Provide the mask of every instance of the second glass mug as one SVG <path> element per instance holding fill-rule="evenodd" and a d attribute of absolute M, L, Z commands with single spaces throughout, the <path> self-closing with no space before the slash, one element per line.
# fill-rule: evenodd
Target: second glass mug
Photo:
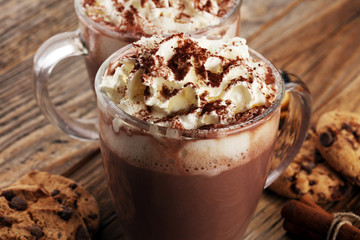
<path fill-rule="evenodd" d="M 300 148 L 304 140 L 309 126 L 311 110 L 311 96 L 304 83 L 297 79 L 293 82 L 285 83 L 283 76 L 269 61 L 250 48 L 250 55 L 267 63 L 274 73 L 278 91 L 275 103 L 254 121 L 213 130 L 198 130 L 194 132 L 161 127 L 136 119 L 117 107 L 98 87 L 107 68 L 114 59 L 132 53 L 133 47 L 129 45 L 112 54 L 101 66 L 96 76 L 95 87 L 97 98 L 98 122 L 86 122 L 69 118 L 57 111 L 52 104 L 47 93 L 47 78 L 35 79 L 37 100 L 42 109 L 52 122 L 70 136 L 89 141 L 100 141 L 105 173 L 110 193 L 125 236 L 132 240 L 144 239 L 185 240 L 226 240 L 241 239 L 255 210 L 263 189 L 270 185 L 288 165 Z M 226 162 L 227 171 L 221 171 L 222 166 L 217 166 L 221 154 L 230 150 L 237 156 L 243 156 L 242 153 L 247 152 L 256 154 L 241 160 L 244 164 L 228 167 L 235 162 Z M 287 116 L 279 129 L 279 124 L 281 105 L 285 92 L 289 94 L 290 98 Z M 194 158 L 211 164 L 211 168 L 217 167 L 217 171 L 203 172 L 200 166 L 194 166 L 187 164 Z M 271 161 L 281 162 L 275 169 L 269 170 Z"/>
<path fill-rule="evenodd" d="M 98 69 L 104 60 L 117 50 L 139 39 L 141 36 L 135 35 L 131 33 L 120 33 L 92 20 L 86 13 L 82 3 L 85 0 L 74 0 L 75 9 L 79 22 L 79 28 L 72 32 L 67 32 L 58 34 L 50 38 L 41 45 L 34 58 L 36 62 L 53 62 L 57 63 L 67 58 L 75 56 L 85 56 L 85 61 L 91 86 L 93 87 L 96 73 Z M 209 35 L 223 37 L 232 37 L 239 36 L 240 26 L 240 11 L 242 0 L 235 0 L 234 5 L 225 16 L 223 16 L 219 24 L 206 27 L 190 33 L 198 35 Z M 47 70 L 51 72 L 52 68 Z M 146 35 L 151 36 L 150 33 Z"/>

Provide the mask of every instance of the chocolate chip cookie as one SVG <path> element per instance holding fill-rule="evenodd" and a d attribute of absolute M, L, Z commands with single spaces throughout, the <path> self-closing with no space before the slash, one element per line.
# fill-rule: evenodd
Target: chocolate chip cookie
<path fill-rule="evenodd" d="M 99 224 L 100 218 L 98 205 L 96 199 L 84 188 L 74 181 L 70 179 L 57 175 L 52 175 L 47 172 L 31 171 L 12 185 L 23 185 L 21 184 L 34 185 L 40 187 L 44 189 L 57 201 L 65 206 L 69 208 L 74 209 L 79 213 L 85 223 L 87 227 L 87 231 L 92 235 L 97 231 Z"/>
<path fill-rule="evenodd" d="M 334 110 L 323 114 L 318 121 L 316 128 L 316 132 L 318 136 L 317 141 L 317 146 L 319 150 L 329 164 L 331 166 L 353 184 L 360 186 L 360 114 L 343 111 Z"/>
<path fill-rule="evenodd" d="M 316 135 L 314 129 L 310 129 L 307 138 L 299 152 L 293 161 L 283 173 L 269 188 L 269 189 L 282 196 L 289 198 L 298 198 L 304 195 L 309 197 L 316 203 L 322 204 L 342 199 L 350 189 L 350 186 L 343 180 L 341 176 L 334 171 L 325 161 L 315 147 Z"/>
<path fill-rule="evenodd" d="M 85 223 L 78 212 L 60 203 L 47 192 L 46 189 L 33 185 L 18 185 L 11 186 L 0 191 L 0 239 L 12 240 L 29 239 L 48 239 L 69 240 L 90 239 L 90 236 L 86 229 Z"/>

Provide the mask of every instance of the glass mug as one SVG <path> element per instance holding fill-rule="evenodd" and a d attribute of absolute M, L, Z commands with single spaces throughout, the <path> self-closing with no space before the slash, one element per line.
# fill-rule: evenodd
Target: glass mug
<path fill-rule="evenodd" d="M 102 62 L 114 52 L 122 47 L 139 39 L 141 36 L 130 33 L 120 33 L 92 20 L 86 13 L 83 7 L 83 0 L 74 0 L 75 9 L 79 20 L 79 28 L 72 32 L 67 32 L 58 34 L 50 38 L 41 45 L 34 57 L 35 63 L 41 61 L 54 62 L 58 63 L 63 60 L 75 56 L 84 56 L 91 86 L 93 87 L 96 73 Z M 239 35 L 240 27 L 240 11 L 242 0 L 235 0 L 233 8 L 222 18 L 219 24 L 200 29 L 190 34 L 205 35 L 210 35 L 222 37 L 234 37 Z M 48 69 L 50 75 L 53 69 Z M 42 75 L 38 77 L 46 77 Z"/>
<path fill-rule="evenodd" d="M 98 121 L 86 122 L 70 118 L 59 113 L 54 107 L 49 99 L 46 78 L 35 78 L 37 100 L 41 108 L 54 124 L 71 136 L 80 139 L 92 141 L 100 141 L 101 150 L 107 183 L 123 232 L 128 239 L 206 240 L 213 239 L 218 240 L 241 239 L 254 213 L 263 190 L 277 178 L 292 160 L 304 141 L 309 125 L 311 110 L 311 96 L 303 82 L 297 80 L 285 83 L 283 76 L 270 62 L 254 50 L 249 49 L 251 56 L 267 63 L 274 73 L 278 91 L 275 102 L 261 115 L 250 121 L 216 129 L 181 130 L 158 126 L 138 119 L 119 109 L 99 88 L 103 75 L 110 64 L 118 57 L 133 53 L 134 49 L 130 44 L 111 55 L 100 67 L 95 80 L 95 90 L 97 98 Z M 290 97 L 287 116 L 279 128 L 281 103 L 286 91 Z M 275 169 L 270 169 L 271 159 L 281 162 Z M 286 75 L 287 79 L 294 80 L 290 75 Z"/>

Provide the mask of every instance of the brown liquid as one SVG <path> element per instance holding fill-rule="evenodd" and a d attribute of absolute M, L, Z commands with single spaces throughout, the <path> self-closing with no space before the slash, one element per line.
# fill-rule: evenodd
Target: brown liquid
<path fill-rule="evenodd" d="M 272 146 L 257 158 L 251 160 L 245 164 L 238 166 L 214 176 L 194 175 L 189 174 L 175 175 L 150 170 L 134 166 L 118 156 L 101 139 L 101 147 L 108 185 L 116 207 L 118 216 L 127 239 L 132 240 L 144 239 L 169 240 L 215 240 L 240 239 L 244 233 L 254 212 L 263 189 L 269 161 L 272 151 Z"/>

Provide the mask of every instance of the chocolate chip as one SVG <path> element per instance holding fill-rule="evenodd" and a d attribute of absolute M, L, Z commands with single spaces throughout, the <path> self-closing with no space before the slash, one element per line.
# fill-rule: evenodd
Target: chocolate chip
<path fill-rule="evenodd" d="M 318 149 L 315 149 L 314 158 L 315 163 L 321 163 L 325 161 L 323 157 L 322 158 L 321 154 Z"/>
<path fill-rule="evenodd" d="M 40 226 L 35 224 L 36 225 L 33 225 L 30 229 L 31 236 L 32 235 L 36 237 L 36 239 L 38 239 L 44 235 L 44 234 L 41 227 Z"/>
<path fill-rule="evenodd" d="M 72 217 L 73 213 L 72 209 L 69 208 L 65 206 L 61 208 L 64 210 L 57 213 L 60 218 L 66 221 L 67 221 Z"/>
<path fill-rule="evenodd" d="M 58 234 L 58 235 L 59 240 L 62 236 L 62 233 L 60 231 Z"/>
<path fill-rule="evenodd" d="M 311 174 L 312 170 L 315 166 L 315 163 L 313 162 L 305 162 L 308 164 L 301 164 L 301 170 L 302 168 L 305 172 L 306 171 L 307 174 Z"/>
<path fill-rule="evenodd" d="M 59 204 L 63 204 L 64 202 L 65 201 L 61 198 L 56 198 L 56 200 Z"/>
<path fill-rule="evenodd" d="M 89 218 L 93 220 L 97 219 L 98 215 L 96 214 L 89 214 L 88 217 Z"/>
<path fill-rule="evenodd" d="M 294 182 L 296 179 L 296 175 L 294 175 L 290 177 L 287 179 L 291 182 Z"/>
<path fill-rule="evenodd" d="M 82 226 L 81 226 L 77 229 L 76 233 L 75 238 L 75 240 L 90 240 L 90 237 L 86 229 Z"/>
<path fill-rule="evenodd" d="M 360 135 L 356 134 L 358 133 L 354 131 L 353 133 L 352 133 L 357 142 L 360 142 Z"/>
<path fill-rule="evenodd" d="M 322 201 L 326 201 L 326 197 L 324 193 L 318 193 L 317 195 L 320 201 L 321 200 Z"/>
<path fill-rule="evenodd" d="M 328 147 L 332 145 L 334 141 L 334 140 L 333 136 L 329 133 L 328 132 L 325 132 L 321 133 L 319 138 L 320 142 L 324 147 Z"/>
<path fill-rule="evenodd" d="M 53 197 L 59 194 L 61 192 L 57 189 L 53 190 L 51 193 L 52 198 Z"/>
<path fill-rule="evenodd" d="M 316 181 L 312 180 L 309 180 L 309 185 L 312 186 L 316 184 Z"/>
<path fill-rule="evenodd" d="M 11 190 L 6 190 L 2 192 L 1 195 L 1 196 L 5 197 L 7 201 L 11 201 L 14 196 L 15 198 L 15 193 Z"/>
<path fill-rule="evenodd" d="M 0 217 L 0 226 L 9 227 L 11 227 L 13 222 L 13 220 L 11 218 L 7 217 Z"/>
<path fill-rule="evenodd" d="M 75 183 L 73 183 L 68 186 L 73 190 L 77 187 L 77 184 Z"/>
<path fill-rule="evenodd" d="M 342 125 L 342 129 L 344 129 L 351 132 L 353 131 L 353 129 L 352 125 L 351 125 L 347 123 L 343 123 Z"/>
<path fill-rule="evenodd" d="M 295 194 L 299 194 L 300 193 L 300 189 L 296 187 L 296 183 L 292 184 L 291 184 L 290 188 Z"/>
<path fill-rule="evenodd" d="M 14 196 L 16 197 L 13 197 L 9 205 L 12 209 L 14 209 L 18 211 L 23 211 L 27 209 L 27 204 L 25 200 L 18 196 Z"/>
<path fill-rule="evenodd" d="M 79 198 L 81 197 L 81 193 L 80 193 L 76 191 L 75 192 Z"/>

